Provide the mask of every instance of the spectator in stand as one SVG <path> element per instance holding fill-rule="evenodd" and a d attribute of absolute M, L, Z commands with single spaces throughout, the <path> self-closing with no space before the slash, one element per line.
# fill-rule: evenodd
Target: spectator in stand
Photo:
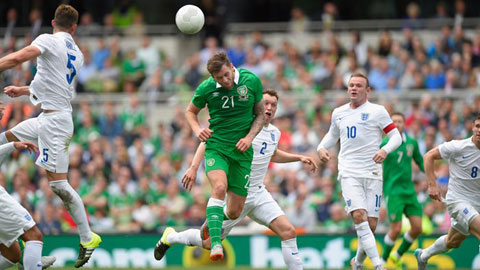
<path fill-rule="evenodd" d="M 230 60 L 235 67 L 239 67 L 243 65 L 245 63 L 247 54 L 244 45 L 244 37 L 241 35 L 239 35 L 235 37 L 235 41 L 234 45 L 227 49 L 227 55 Z"/>

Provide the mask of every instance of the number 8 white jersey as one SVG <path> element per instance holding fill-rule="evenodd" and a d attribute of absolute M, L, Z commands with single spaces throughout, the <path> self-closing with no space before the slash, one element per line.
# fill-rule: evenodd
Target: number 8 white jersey
<path fill-rule="evenodd" d="M 387 133 L 395 127 L 388 113 L 384 107 L 380 105 L 367 102 L 356 109 L 352 109 L 349 103 L 335 109 L 332 114 L 332 119 L 329 132 L 335 138 L 340 138 L 340 150 L 338 163 L 339 177 L 360 177 L 378 179 L 382 179 L 382 165 L 374 162 L 373 159 L 374 154 L 378 151 L 381 143 L 383 132 Z"/>
<path fill-rule="evenodd" d="M 271 124 L 267 127 L 263 127 L 259 134 L 255 138 L 252 143 L 254 153 L 251 168 L 250 180 L 250 184 L 249 191 L 255 187 L 260 186 L 264 184 L 264 179 L 268 169 L 269 164 L 273 155 L 277 148 L 281 133 L 278 128 Z"/>
<path fill-rule="evenodd" d="M 83 64 L 83 55 L 70 34 L 65 32 L 58 32 L 54 34 L 43 34 L 37 37 L 31 44 L 40 50 L 41 54 L 37 59 L 37 72 L 30 86 L 30 100 L 34 105 L 41 104 L 41 109 L 48 110 L 73 111 L 70 102 L 74 94 L 74 80 L 78 71 Z"/>
<path fill-rule="evenodd" d="M 480 150 L 473 142 L 471 137 L 463 140 L 455 140 L 441 144 L 438 148 L 442 158 L 448 161 L 449 167 L 449 181 L 448 186 L 447 199 L 466 199 L 476 206 L 480 206 Z"/>

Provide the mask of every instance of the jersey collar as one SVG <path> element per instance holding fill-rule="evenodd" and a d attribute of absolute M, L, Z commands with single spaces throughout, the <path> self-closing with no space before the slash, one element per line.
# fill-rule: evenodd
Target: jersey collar
<path fill-rule="evenodd" d="M 238 84 L 239 80 L 239 76 L 240 76 L 239 72 L 234 66 L 234 83 L 237 84 Z M 222 86 L 217 82 L 216 84 L 216 88 L 221 88 Z"/>

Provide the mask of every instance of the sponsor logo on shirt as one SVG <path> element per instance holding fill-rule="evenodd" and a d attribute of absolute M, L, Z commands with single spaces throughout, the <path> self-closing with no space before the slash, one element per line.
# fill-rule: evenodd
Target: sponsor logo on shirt
<path fill-rule="evenodd" d="M 215 92 L 211 95 L 213 95 L 213 97 L 218 97 L 219 96 L 219 92 Z"/>
<path fill-rule="evenodd" d="M 275 134 L 273 133 L 271 133 L 271 138 L 274 143 L 275 141 Z"/>

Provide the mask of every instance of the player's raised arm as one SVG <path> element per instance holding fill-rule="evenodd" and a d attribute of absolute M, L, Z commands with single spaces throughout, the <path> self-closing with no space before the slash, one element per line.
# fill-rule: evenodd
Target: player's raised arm
<path fill-rule="evenodd" d="M 435 147 L 435 148 L 426 153 L 424 157 L 424 161 L 425 171 L 427 178 L 428 189 L 429 195 L 432 199 L 436 200 L 441 201 L 441 194 L 436 182 L 436 176 L 434 170 L 434 161 L 437 160 L 442 159 L 440 152 L 438 147 Z"/>
<path fill-rule="evenodd" d="M 187 108 L 185 114 L 186 119 L 188 123 L 197 137 L 203 142 L 207 141 L 211 136 L 211 134 L 213 131 L 208 128 L 201 128 L 198 119 L 198 114 L 202 108 L 197 108 L 199 107 L 195 106 L 191 101 Z"/>
<path fill-rule="evenodd" d="M 307 156 L 289 153 L 278 149 L 276 149 L 271 159 L 271 162 L 278 163 L 286 163 L 300 161 L 305 164 L 312 166 L 312 172 L 316 171 L 318 167 L 316 163 L 314 158 Z"/>
<path fill-rule="evenodd" d="M 192 187 L 197 175 L 197 171 L 200 165 L 204 155 L 205 151 L 205 143 L 201 142 L 198 147 L 193 158 L 192 163 L 190 166 L 186 171 L 183 177 L 182 178 L 182 184 L 186 190 L 191 190 Z"/>
<path fill-rule="evenodd" d="M 41 52 L 37 47 L 30 45 L 18 51 L 9 54 L 1 58 L 0 59 L 0 72 L 14 67 L 24 62 L 32 59 L 38 57 L 41 53 Z"/>
<path fill-rule="evenodd" d="M 254 105 L 254 112 L 255 118 L 251 125 L 250 130 L 246 137 L 245 137 L 241 139 L 237 142 L 236 147 L 239 151 L 243 152 L 245 151 L 250 147 L 253 140 L 261 130 L 265 122 L 264 107 L 264 103 L 262 98 L 261 100 Z"/>

